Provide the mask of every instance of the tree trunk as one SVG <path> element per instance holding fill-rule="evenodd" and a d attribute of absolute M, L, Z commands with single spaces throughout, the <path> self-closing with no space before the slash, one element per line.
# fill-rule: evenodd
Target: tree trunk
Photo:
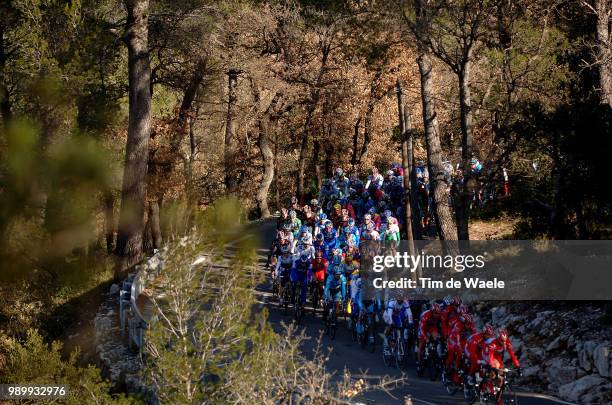
<path fill-rule="evenodd" d="M 396 85 L 398 108 L 399 125 L 401 135 L 402 157 L 402 165 L 405 171 L 409 169 L 409 137 L 408 133 L 411 129 L 411 124 L 407 112 L 407 108 L 404 103 L 400 79 L 397 79 Z M 410 255 L 414 255 L 414 239 L 411 201 L 409 197 L 410 181 L 407 173 L 404 173 L 403 180 L 404 195 L 403 199 L 404 209 L 404 218 L 406 233 L 406 237 L 409 242 Z"/>
<path fill-rule="evenodd" d="M 152 247 L 155 249 L 159 249 L 162 244 L 162 237 L 160 225 L 160 205 L 158 201 L 151 201 L 149 204 L 148 220 L 149 220 L 151 228 L 152 242 Z"/>
<path fill-rule="evenodd" d="M 206 67 L 206 59 L 202 58 L 197 63 L 191 79 L 185 91 L 178 114 L 177 125 L 177 129 L 174 133 L 171 142 L 171 151 L 173 155 L 177 152 L 183 139 L 188 131 L 188 121 L 194 100 L 197 94 L 197 91 L 204 78 Z"/>
<path fill-rule="evenodd" d="M 444 170 L 442 162 L 438 120 L 434 102 L 433 85 L 433 77 L 431 56 L 423 41 L 419 48 L 419 55 L 417 61 L 419 67 L 424 127 L 426 141 L 429 171 L 430 181 L 432 185 L 433 197 L 435 206 L 436 222 L 438 226 L 439 235 L 442 240 L 457 240 L 457 235 L 455 223 L 451 211 L 448 199 L 447 186 L 444 177 Z"/>
<path fill-rule="evenodd" d="M 612 10 L 609 0 L 595 0 L 595 8 L 597 21 L 596 26 L 597 56 L 600 86 L 601 98 L 601 102 L 608 105 L 612 108 L 612 35 L 610 21 Z"/>
<path fill-rule="evenodd" d="M 309 130 L 306 130 L 306 132 L 303 136 L 301 141 L 299 157 L 298 162 L 298 178 L 296 194 L 299 201 L 301 202 L 303 199 L 305 191 L 304 192 L 305 175 L 306 159 L 307 155 L 308 143 L 309 135 L 308 137 Z"/>
<path fill-rule="evenodd" d="M 361 117 L 358 117 L 357 121 L 355 123 L 354 128 L 353 141 L 351 161 L 352 171 L 354 172 L 357 166 L 358 161 L 357 156 L 358 158 L 358 150 L 359 132 L 361 121 Z"/>
<path fill-rule="evenodd" d="M 225 169 L 225 183 L 227 191 L 229 195 L 236 195 L 238 191 L 238 181 L 235 168 L 237 151 L 238 147 L 236 135 L 236 109 L 237 95 L 236 91 L 238 71 L 231 69 L 228 73 L 228 106 L 225 137 L 225 153 L 224 157 Z"/>
<path fill-rule="evenodd" d="M 150 64 L 148 50 L 148 0 L 125 0 L 125 6 L 128 14 L 126 26 L 125 39 L 128 49 L 129 105 L 129 116 L 128 135 L 121 198 L 121 206 L 116 253 L 119 258 L 116 269 L 116 277 L 122 276 L 125 271 L 140 260 L 142 255 L 142 238 L 144 223 L 144 209 L 146 189 L 146 180 L 148 157 L 148 144 L 150 136 L 151 124 Z"/>
<path fill-rule="evenodd" d="M 256 197 L 258 211 L 261 218 L 265 218 L 270 216 L 270 212 L 268 204 L 268 194 L 270 186 L 274 178 L 275 167 L 274 164 L 274 155 L 269 145 L 268 130 L 269 132 L 269 117 L 266 113 L 258 122 L 259 129 L 258 146 L 262 155 L 264 167 L 264 172 Z"/>
<path fill-rule="evenodd" d="M 274 154 L 274 166 L 276 169 L 274 172 L 275 196 L 275 201 L 276 211 L 280 211 L 281 207 L 280 190 L 279 184 L 278 161 L 278 144 L 279 140 L 277 131 L 275 131 Z"/>
<path fill-rule="evenodd" d="M 0 25 L 0 114 L 2 115 L 3 123 L 3 127 L 6 128 L 8 123 L 12 117 L 11 104 L 10 100 L 10 96 L 7 85 L 4 80 L 5 76 L 4 70 L 6 65 L 7 57 L 4 41 L 4 21 Z"/>
<path fill-rule="evenodd" d="M 114 246 L 114 231 L 115 227 L 114 206 L 115 199 L 112 192 L 107 192 L 104 197 L 104 206 L 105 218 L 104 222 L 105 238 L 106 246 L 108 254 L 112 254 Z"/>
<path fill-rule="evenodd" d="M 322 183 L 322 177 L 320 161 L 320 139 L 315 139 L 313 143 L 313 162 L 317 187 L 317 189 L 321 189 Z"/>
<path fill-rule="evenodd" d="M 473 182 L 470 161 L 473 153 L 472 148 L 473 116 L 470 86 L 471 76 L 471 62 L 468 55 L 467 59 L 459 73 L 460 121 L 461 119 L 462 143 L 462 168 L 464 176 L 464 182 L 459 197 L 460 202 L 456 207 L 457 229 L 459 240 L 469 240 L 470 193 L 470 182 Z"/>

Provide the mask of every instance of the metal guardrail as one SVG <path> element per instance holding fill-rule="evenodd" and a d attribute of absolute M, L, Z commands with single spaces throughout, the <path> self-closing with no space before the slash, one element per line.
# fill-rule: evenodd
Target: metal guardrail
<path fill-rule="evenodd" d="M 155 272 L 149 274 L 146 270 L 146 265 L 141 264 L 136 266 L 136 272 L 131 274 L 123 281 L 119 292 L 120 314 L 120 325 L 122 337 L 124 337 L 127 330 L 128 347 L 137 349 L 140 353 L 144 345 L 144 336 L 145 332 L 148 328 L 148 324 L 138 305 L 138 298 L 145 289 L 147 279 L 152 276 L 156 277 L 161 269 L 161 263 Z"/>
<path fill-rule="evenodd" d="M 162 269 L 163 263 L 159 264 L 154 272 L 146 272 L 147 267 L 146 263 L 156 256 L 160 258 L 159 254 L 156 252 L 152 257 L 147 259 L 144 263 L 136 266 L 136 272 L 123 281 L 122 286 L 119 292 L 120 308 L 120 324 L 122 336 L 125 337 L 126 327 L 128 334 L 128 345 L 133 348 L 137 348 L 140 353 L 144 345 L 144 338 L 145 332 L 148 328 L 148 323 L 142 313 L 138 305 L 138 298 L 145 289 L 147 281 L 158 276 Z M 273 218 L 280 216 L 280 212 L 276 212 L 271 217 L 258 220 L 250 221 L 251 224 L 260 222 L 264 222 Z M 233 235 L 234 230 L 228 230 L 219 233 L 224 236 Z M 246 236 L 243 235 L 232 242 L 235 243 Z"/>

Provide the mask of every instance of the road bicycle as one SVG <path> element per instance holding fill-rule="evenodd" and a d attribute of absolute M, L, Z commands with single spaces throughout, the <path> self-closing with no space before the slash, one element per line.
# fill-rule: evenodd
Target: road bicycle
<path fill-rule="evenodd" d="M 426 371 L 431 381 L 435 381 L 443 368 L 443 361 L 445 357 L 445 350 L 444 346 L 439 338 L 430 338 L 425 345 L 421 363 L 417 367 L 417 373 L 419 377 L 423 377 Z"/>
<path fill-rule="evenodd" d="M 468 383 L 468 390 L 464 390 L 464 397 L 468 403 L 473 404 L 477 403 L 481 404 L 498 405 L 518 405 L 518 395 L 512 389 L 512 385 L 515 379 L 520 376 L 520 370 L 515 369 L 513 370 L 505 368 L 501 369 L 497 369 L 487 365 L 481 370 L 482 376 L 477 376 L 474 386 L 470 387 Z"/>
<path fill-rule="evenodd" d="M 310 289 L 310 299 L 312 303 L 313 311 L 313 316 L 316 316 L 317 309 L 318 309 L 321 303 L 323 287 L 323 282 L 314 279 L 309 285 Z"/>
<path fill-rule="evenodd" d="M 301 297 L 302 285 L 303 285 L 302 281 L 298 280 L 298 281 L 292 283 L 292 300 L 294 311 L 294 318 L 295 322 L 299 325 L 304 314 L 304 306 Z"/>
<path fill-rule="evenodd" d="M 406 346 L 404 338 L 403 328 L 394 326 L 390 334 L 387 338 L 387 343 L 383 349 L 383 361 L 386 366 L 394 366 L 399 369 L 404 368 L 407 361 L 406 354 Z"/>
<path fill-rule="evenodd" d="M 328 300 L 325 305 L 325 313 L 326 315 L 324 319 L 326 334 L 329 335 L 332 340 L 334 340 L 336 336 L 338 320 L 338 307 L 342 304 L 338 301 Z"/>

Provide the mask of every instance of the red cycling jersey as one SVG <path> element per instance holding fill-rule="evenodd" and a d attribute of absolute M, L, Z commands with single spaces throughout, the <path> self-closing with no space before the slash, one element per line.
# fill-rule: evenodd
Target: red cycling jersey
<path fill-rule="evenodd" d="M 432 310 L 428 310 L 421 314 L 419 325 L 419 340 L 425 341 L 430 334 L 439 332 L 438 325 L 439 319 L 440 321 L 440 316 L 435 314 Z"/>
<path fill-rule="evenodd" d="M 445 307 L 442 311 L 441 318 L 441 322 L 442 334 L 444 338 L 448 338 L 449 333 L 452 327 L 452 324 L 458 319 L 458 315 L 456 305 L 450 304 Z"/>
<path fill-rule="evenodd" d="M 319 260 L 315 258 L 315 259 L 312 260 L 312 269 L 314 277 L 317 281 L 319 281 L 323 282 L 325 279 L 325 275 L 327 271 L 329 265 L 327 260 L 323 258 Z"/>
<path fill-rule="evenodd" d="M 484 341 L 483 360 L 490 366 L 497 369 L 500 369 L 504 367 L 504 363 L 503 359 L 504 355 L 504 351 L 507 351 L 515 367 L 520 367 L 520 364 L 513 350 L 510 340 L 506 340 L 505 342 L 498 338 L 489 338 Z"/>

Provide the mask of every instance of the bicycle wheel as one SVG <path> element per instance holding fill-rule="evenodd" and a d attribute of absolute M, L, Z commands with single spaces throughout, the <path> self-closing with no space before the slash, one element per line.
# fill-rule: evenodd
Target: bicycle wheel
<path fill-rule="evenodd" d="M 428 370 L 428 375 L 431 381 L 435 381 L 437 379 L 439 372 L 437 361 L 437 358 L 432 358 L 428 363 L 427 372 Z"/>
<path fill-rule="evenodd" d="M 427 367 L 428 361 L 426 358 L 425 360 L 423 360 L 422 364 L 417 363 L 416 372 L 418 377 L 421 378 L 424 376 L 426 367 Z"/>
<path fill-rule="evenodd" d="M 477 398 L 477 393 L 474 386 L 469 385 L 464 380 L 463 387 L 463 396 L 465 400 L 469 405 L 474 404 Z"/>
<path fill-rule="evenodd" d="M 518 395 L 514 392 L 504 393 L 503 404 L 506 405 L 518 405 Z"/>
<path fill-rule="evenodd" d="M 383 361 L 385 365 L 385 366 L 390 367 L 392 362 L 393 357 L 393 351 L 387 346 L 388 347 L 383 347 L 382 356 L 383 354 Z"/>
<path fill-rule="evenodd" d="M 446 372 L 448 371 L 443 371 L 441 375 L 441 379 L 444 386 L 448 394 L 452 396 L 455 395 L 459 388 L 459 386 L 455 384 L 453 380 L 452 381 L 453 376 L 452 373 Z"/>
<path fill-rule="evenodd" d="M 337 326 L 337 319 L 335 314 L 333 314 L 333 318 L 331 324 L 331 328 L 330 332 L 331 334 L 330 336 L 332 340 L 334 340 L 336 336 Z"/>

